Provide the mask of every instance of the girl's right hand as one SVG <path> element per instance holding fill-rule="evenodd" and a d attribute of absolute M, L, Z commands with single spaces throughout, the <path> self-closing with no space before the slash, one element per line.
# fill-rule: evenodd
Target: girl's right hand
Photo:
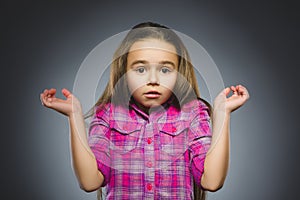
<path fill-rule="evenodd" d="M 42 103 L 45 107 L 50 108 L 67 116 L 70 116 L 71 114 L 78 113 L 82 113 L 81 106 L 80 102 L 79 101 L 71 92 L 64 88 L 63 90 L 62 88 L 62 93 L 66 98 L 67 99 L 62 99 L 55 97 L 56 91 L 56 89 L 52 88 L 50 89 L 45 89 L 43 93 L 40 94 L 40 98 Z"/>

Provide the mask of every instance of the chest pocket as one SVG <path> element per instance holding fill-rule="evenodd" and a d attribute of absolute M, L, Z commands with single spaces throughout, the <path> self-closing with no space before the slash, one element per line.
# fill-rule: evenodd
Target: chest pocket
<path fill-rule="evenodd" d="M 160 124 L 158 125 L 160 137 L 160 144 L 161 152 L 166 155 L 164 156 L 175 158 L 183 155 L 184 153 L 188 148 L 188 131 L 189 125 L 187 122 L 183 121 L 175 121 L 177 122 L 172 122 Z"/>
<path fill-rule="evenodd" d="M 127 153 L 135 149 L 138 145 L 139 139 L 141 134 L 141 130 L 142 124 L 141 124 L 134 122 L 130 122 L 114 120 L 110 122 L 111 136 L 110 134 L 111 143 L 110 148 L 114 153 L 123 154 Z"/>

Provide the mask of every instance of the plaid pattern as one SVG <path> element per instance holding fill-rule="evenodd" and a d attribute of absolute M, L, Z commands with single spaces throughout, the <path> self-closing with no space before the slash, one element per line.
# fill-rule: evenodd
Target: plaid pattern
<path fill-rule="evenodd" d="M 201 100 L 194 100 L 182 106 L 180 110 L 176 108 L 169 102 L 151 111 L 149 116 L 140 110 L 135 104 L 131 103 L 128 108 L 109 104 L 97 109 L 96 113 L 91 123 L 89 131 L 89 144 L 96 158 L 99 170 L 101 171 L 105 179 L 102 186 L 106 188 L 106 199 L 193 199 L 193 178 L 199 185 L 204 168 L 204 160 L 211 143 L 211 137 L 210 120 L 207 107 Z"/>

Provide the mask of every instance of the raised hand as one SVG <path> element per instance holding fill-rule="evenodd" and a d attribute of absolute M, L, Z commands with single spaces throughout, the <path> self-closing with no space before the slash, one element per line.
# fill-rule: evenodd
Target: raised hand
<path fill-rule="evenodd" d="M 81 112 L 81 105 L 78 99 L 68 90 L 64 88 L 61 92 L 66 98 L 67 99 L 62 99 L 58 98 L 55 96 L 56 92 L 56 89 L 52 88 L 50 89 L 45 89 L 43 93 L 40 94 L 40 98 L 42 103 L 45 107 L 50 108 L 54 110 L 67 116 L 69 116 L 73 113 L 77 113 Z"/>
<path fill-rule="evenodd" d="M 245 87 L 241 85 L 236 85 L 238 86 L 233 86 L 225 88 L 215 99 L 214 102 L 214 111 L 223 111 L 227 113 L 230 113 L 234 111 L 243 105 L 249 98 L 250 97 L 248 92 L 246 88 Z M 231 91 L 234 93 L 230 96 L 228 96 L 230 92 Z"/>

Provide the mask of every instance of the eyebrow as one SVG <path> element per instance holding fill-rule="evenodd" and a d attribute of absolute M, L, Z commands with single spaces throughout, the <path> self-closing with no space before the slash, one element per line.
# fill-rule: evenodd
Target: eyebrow
<path fill-rule="evenodd" d="M 150 63 L 145 60 L 136 60 L 129 65 L 132 66 L 133 66 L 137 64 L 145 64 Z"/>
<path fill-rule="evenodd" d="M 133 62 L 129 65 L 132 66 L 133 66 L 137 64 L 149 64 L 149 62 L 145 60 L 137 60 Z M 161 61 L 157 64 L 167 64 L 172 65 L 175 69 L 175 63 L 174 63 L 170 61 L 166 61 L 168 60 L 164 61 Z"/>

